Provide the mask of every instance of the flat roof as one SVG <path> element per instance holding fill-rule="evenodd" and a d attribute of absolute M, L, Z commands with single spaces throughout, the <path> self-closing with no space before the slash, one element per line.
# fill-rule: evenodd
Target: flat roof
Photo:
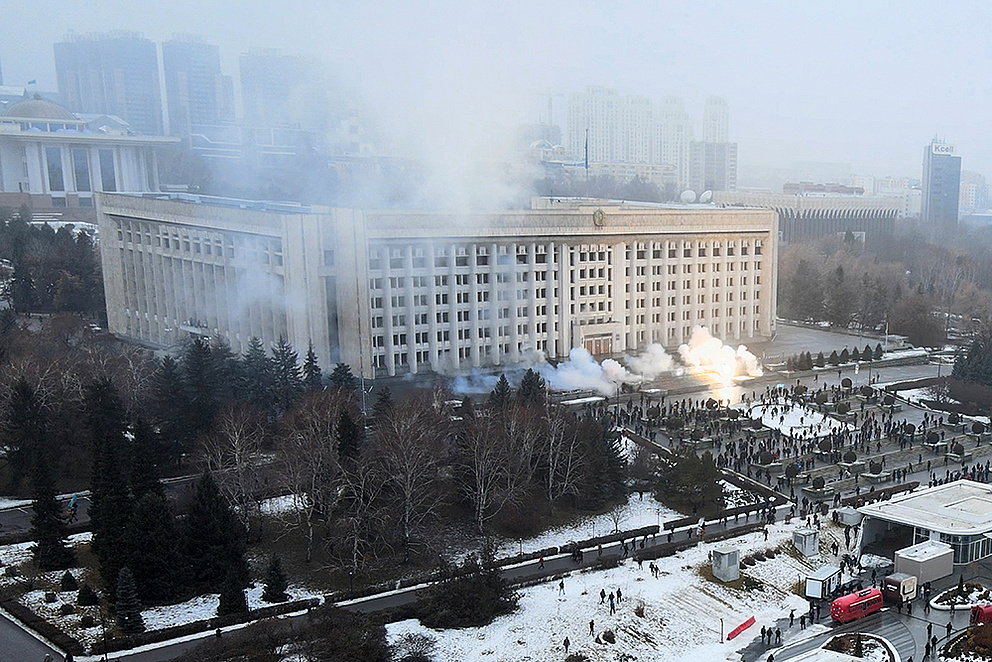
<path fill-rule="evenodd" d="M 863 515 L 895 523 L 922 528 L 952 535 L 979 535 L 992 531 L 992 486 L 963 479 L 957 481 L 904 494 L 891 499 L 864 506 L 858 509 Z"/>
<path fill-rule="evenodd" d="M 896 551 L 895 556 L 905 559 L 920 562 L 925 561 L 945 555 L 954 552 L 949 544 L 931 540 L 922 542 L 912 546 Z"/>

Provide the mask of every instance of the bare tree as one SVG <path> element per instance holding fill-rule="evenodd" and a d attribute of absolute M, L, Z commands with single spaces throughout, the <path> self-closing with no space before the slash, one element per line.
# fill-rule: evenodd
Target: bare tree
<path fill-rule="evenodd" d="M 382 463 L 383 476 L 397 502 L 404 550 L 404 560 L 409 561 L 409 547 L 413 530 L 424 519 L 434 514 L 445 495 L 438 485 L 440 477 L 446 431 L 446 419 L 426 403 L 413 402 L 396 406 L 384 420 L 377 421 L 374 442 L 378 461 Z"/>
<path fill-rule="evenodd" d="M 619 533 L 621 525 L 626 518 L 626 512 L 625 511 L 626 503 L 620 503 L 615 505 L 608 511 L 608 515 L 614 527 L 614 533 Z"/>
<path fill-rule="evenodd" d="M 340 470 L 336 445 L 336 426 L 347 403 L 345 396 L 335 391 L 312 391 L 301 398 L 283 420 L 283 432 L 279 452 L 279 463 L 282 485 L 293 497 L 293 506 L 289 523 L 291 527 L 302 531 L 306 541 L 306 559 L 309 563 L 313 557 L 316 529 L 320 521 L 327 517 L 337 502 L 340 485 Z"/>
<path fill-rule="evenodd" d="M 518 473 L 514 471 L 515 464 L 503 427 L 500 422 L 489 416 L 478 416 L 470 422 L 459 439 L 458 458 L 460 484 L 473 505 L 475 521 L 481 532 L 485 531 L 486 524 L 507 506 L 519 502 L 523 495 Z"/>
<path fill-rule="evenodd" d="M 351 573 L 356 574 L 364 567 L 366 556 L 373 546 L 386 519 L 386 515 L 381 505 L 381 495 L 385 485 L 380 466 L 371 455 L 372 451 L 366 449 L 359 457 L 357 462 L 351 463 L 343 468 L 341 475 L 341 508 L 344 537 L 348 550 L 348 565 Z"/>
<path fill-rule="evenodd" d="M 584 456 L 581 451 L 581 444 L 574 425 L 570 424 L 567 413 L 562 407 L 550 406 L 546 413 L 546 433 L 543 440 L 542 457 L 546 467 L 544 479 L 545 492 L 553 514 L 558 499 L 570 494 L 578 494 L 582 471 Z"/>
<path fill-rule="evenodd" d="M 236 508 L 248 535 L 254 531 L 251 525 L 260 516 L 263 482 L 261 466 L 265 460 L 262 451 L 265 438 L 264 418 L 260 412 L 250 405 L 242 403 L 236 403 L 225 408 L 218 414 L 211 433 L 204 436 L 200 450 L 200 458 L 205 468 L 215 476 L 221 490 Z"/>

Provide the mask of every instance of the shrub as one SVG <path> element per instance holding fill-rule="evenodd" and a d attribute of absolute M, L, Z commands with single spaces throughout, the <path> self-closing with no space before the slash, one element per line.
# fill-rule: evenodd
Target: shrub
<path fill-rule="evenodd" d="M 645 604 L 643 600 L 640 600 L 636 606 L 635 605 L 634 611 L 635 615 L 641 618 L 645 618 Z"/>
<path fill-rule="evenodd" d="M 44 601 L 49 604 L 57 602 L 57 596 L 55 592 L 49 592 L 45 592 L 44 597 Z"/>
<path fill-rule="evenodd" d="M 418 597 L 417 608 L 421 621 L 425 626 L 433 628 L 474 627 L 486 625 L 498 616 L 509 613 L 516 609 L 519 596 L 505 581 L 493 561 L 494 555 L 491 546 L 484 547 L 481 561 L 473 555 L 461 565 L 462 574 L 435 584 L 425 589 Z"/>
<path fill-rule="evenodd" d="M 608 629 L 602 633 L 602 639 L 608 643 L 613 644 L 616 642 L 615 634 L 612 630 Z"/>
<path fill-rule="evenodd" d="M 81 606 L 95 606 L 99 604 L 99 599 L 97 595 L 89 585 L 89 584 L 84 583 L 80 588 L 77 594 L 77 603 Z"/>
<path fill-rule="evenodd" d="M 62 576 L 60 582 L 61 591 L 65 592 L 78 590 L 79 586 L 75 578 L 69 570 L 66 570 Z"/>
<path fill-rule="evenodd" d="M 61 616 L 67 616 L 73 614 L 76 610 L 74 605 L 70 603 L 64 603 L 60 605 L 59 612 Z"/>
<path fill-rule="evenodd" d="M 83 615 L 80 620 L 80 626 L 85 629 L 91 628 L 95 626 L 96 624 L 94 617 L 91 615 Z"/>

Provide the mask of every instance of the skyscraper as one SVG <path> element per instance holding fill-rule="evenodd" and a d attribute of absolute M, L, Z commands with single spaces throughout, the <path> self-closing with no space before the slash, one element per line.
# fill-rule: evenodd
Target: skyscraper
<path fill-rule="evenodd" d="M 958 221 L 961 169 L 961 157 L 954 155 L 954 146 L 939 141 L 935 138 L 925 149 L 924 154 L 923 169 L 922 220 L 932 227 L 946 227 L 956 225 Z"/>
<path fill-rule="evenodd" d="M 174 135 L 186 135 L 193 124 L 211 124 L 219 121 L 233 119 L 233 114 L 228 114 L 232 108 L 226 97 L 232 87 L 229 80 L 221 72 L 218 46 L 205 43 L 202 37 L 175 34 L 172 39 L 162 44 L 162 53 L 170 133 Z"/>
<path fill-rule="evenodd" d="M 690 144 L 693 138 L 693 123 L 681 98 L 673 96 L 665 96 L 658 107 L 656 129 L 655 162 L 669 164 L 676 168 L 677 185 L 682 189 L 689 185 Z"/>
<path fill-rule="evenodd" d="M 720 143 L 710 142 L 691 142 L 689 187 L 699 195 L 705 190 L 718 191 L 732 191 L 736 189 L 737 179 L 737 143 L 724 142 Z"/>
<path fill-rule="evenodd" d="M 313 68 L 305 64 L 301 58 L 284 54 L 274 49 L 251 49 L 240 56 L 240 73 L 243 110 L 245 122 L 251 125 L 262 126 L 293 125 L 305 129 L 317 130 L 326 129 L 328 124 L 328 109 L 326 93 L 311 74 Z"/>
<path fill-rule="evenodd" d="M 76 35 L 69 33 L 62 42 L 54 44 L 55 62 L 59 91 L 66 105 L 74 112 L 116 115 L 127 122 L 138 132 L 148 134 L 161 134 L 163 129 L 162 104 L 156 45 L 138 32 L 112 32 L 105 34 Z"/>
<path fill-rule="evenodd" d="M 709 143 L 725 143 L 729 141 L 729 108 L 726 100 L 720 97 L 711 96 L 706 99 L 704 106 L 702 140 Z"/>

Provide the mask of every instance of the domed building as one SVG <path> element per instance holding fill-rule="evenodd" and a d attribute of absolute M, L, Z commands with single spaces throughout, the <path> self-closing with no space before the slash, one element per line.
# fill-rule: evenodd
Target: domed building
<path fill-rule="evenodd" d="M 157 159 L 162 148 L 179 141 L 175 138 L 135 135 L 126 122 L 114 116 L 74 114 L 60 105 L 37 95 L 8 105 L 0 115 L 0 207 L 29 207 L 36 221 L 95 223 L 94 192 L 142 192 L 159 190 Z"/>

